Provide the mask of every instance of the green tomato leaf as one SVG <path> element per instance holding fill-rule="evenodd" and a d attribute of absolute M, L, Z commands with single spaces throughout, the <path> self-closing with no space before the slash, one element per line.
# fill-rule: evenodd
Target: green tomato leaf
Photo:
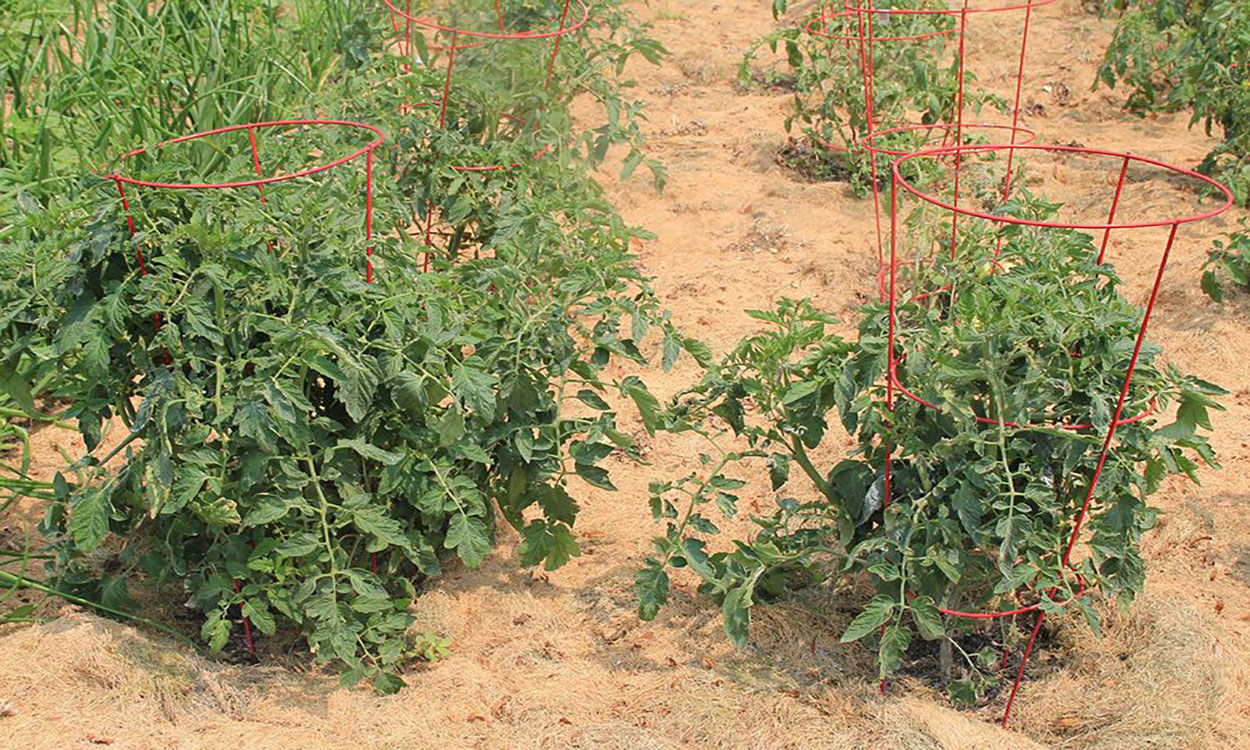
<path fill-rule="evenodd" d="M 482 518 L 455 512 L 451 517 L 449 527 L 444 542 L 445 548 L 455 551 L 460 559 L 471 569 L 477 569 L 489 555 L 492 549 L 492 543 L 486 521 Z"/>
<path fill-rule="evenodd" d="M 396 404 L 407 412 L 410 416 L 421 419 L 425 418 L 428 405 L 427 393 L 424 379 L 420 376 L 408 371 L 401 371 L 391 380 L 391 391 Z"/>
<path fill-rule="evenodd" d="M 579 463 L 575 463 L 575 468 L 577 475 L 590 484 L 599 488 L 615 492 L 617 489 L 610 480 L 609 472 L 601 467 Z"/>
<path fill-rule="evenodd" d="M 773 453 L 769 458 L 770 480 L 771 486 L 774 491 L 778 490 L 788 481 L 790 470 L 790 460 L 787 455 L 779 453 Z"/>
<path fill-rule="evenodd" d="M 910 645 L 912 638 L 912 632 L 897 623 L 886 628 L 882 636 L 878 657 L 879 661 L 879 677 L 884 680 L 897 671 L 901 665 L 902 659 Z"/>
<path fill-rule="evenodd" d="M 404 458 L 402 454 L 387 451 L 370 444 L 360 439 L 340 440 L 336 446 L 336 450 L 348 449 L 367 459 L 389 466 L 399 464 Z"/>
<path fill-rule="evenodd" d="M 756 577 L 751 577 L 747 582 L 740 586 L 732 589 L 726 594 L 722 607 L 725 632 L 736 646 L 740 648 L 744 647 L 749 643 L 750 629 L 750 618 L 751 608 L 754 604 L 753 596 Z"/>
<path fill-rule="evenodd" d="M 496 397 L 495 390 L 497 379 L 494 375 L 488 373 L 479 365 L 466 360 L 455 368 L 452 383 L 452 390 L 462 402 L 483 419 L 490 420 L 494 418 Z"/>
<path fill-rule="evenodd" d="M 90 552 L 96 549 L 109 533 L 109 519 L 112 511 L 111 502 L 112 483 L 103 488 L 85 488 L 71 504 L 68 529 L 76 548 L 83 552 Z"/>
<path fill-rule="evenodd" d="M 522 543 L 519 549 L 519 556 L 522 564 L 529 566 L 536 565 L 541 562 L 548 571 L 554 570 L 564 565 L 571 559 L 580 555 L 580 547 L 570 530 L 562 524 L 550 524 L 542 520 L 535 520 L 522 531 Z"/>
<path fill-rule="evenodd" d="M 715 365 L 715 358 L 710 348 L 702 342 L 696 339 L 689 337 L 682 337 L 681 344 L 683 349 L 694 358 L 697 363 L 702 367 L 706 369 L 712 369 Z"/>
<path fill-rule="evenodd" d="M 406 683 L 402 678 L 395 674 L 387 672 L 380 672 L 373 679 L 372 684 L 376 692 L 380 695 L 392 695 L 397 693 L 405 687 Z"/>
<path fill-rule="evenodd" d="M 921 636 L 927 640 L 932 640 L 944 637 L 945 632 L 941 614 L 934 600 L 928 596 L 920 596 L 913 600 L 908 605 Z"/>
<path fill-rule="evenodd" d="M 0 363 L 0 393 L 7 395 L 26 413 L 32 415 L 36 414 L 36 409 L 31 389 L 24 378 L 15 371 L 17 358 L 15 357 L 7 364 Z"/>
<path fill-rule="evenodd" d="M 276 631 L 276 623 L 272 613 L 266 604 L 257 600 L 249 599 L 243 603 L 242 612 L 260 632 L 268 636 L 273 636 Z"/>
<path fill-rule="evenodd" d="M 622 387 L 625 392 L 634 402 L 639 411 L 645 428 L 650 436 L 654 436 L 660 424 L 660 413 L 661 409 L 659 401 L 637 378 L 627 379 L 623 383 Z"/>
<path fill-rule="evenodd" d="M 659 610 L 668 601 L 669 587 L 669 579 L 663 566 L 657 561 L 653 559 L 648 559 L 644 568 L 635 575 L 635 592 L 639 601 L 639 614 L 641 619 L 645 621 L 654 620 Z"/>
<path fill-rule="evenodd" d="M 862 612 L 855 618 L 841 637 L 841 642 L 846 643 L 855 641 L 875 632 L 889 620 L 896 606 L 896 602 L 891 597 L 884 595 L 877 595 L 867 604 Z"/>
<path fill-rule="evenodd" d="M 609 405 L 599 394 L 592 390 L 588 389 L 583 389 L 578 391 L 577 398 L 587 405 L 595 409 L 606 411 L 610 409 Z"/>
<path fill-rule="evenodd" d="M 379 552 L 391 545 L 406 549 L 411 549 L 410 543 L 402 525 L 399 521 L 386 515 L 385 508 L 378 505 L 371 504 L 360 507 L 354 507 L 352 514 L 352 520 L 355 526 L 361 531 L 372 536 L 378 542 L 368 544 L 368 552 Z"/>

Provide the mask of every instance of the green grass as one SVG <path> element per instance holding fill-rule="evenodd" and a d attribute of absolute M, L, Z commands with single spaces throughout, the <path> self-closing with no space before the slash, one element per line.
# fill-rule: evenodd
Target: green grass
<path fill-rule="evenodd" d="M 196 0 L 154 4 L 141 0 L 62 0 L 52 3 L 12 0 L 0 3 L 0 191 L 1 204 L 11 207 L 19 190 L 41 201 L 67 190 L 84 172 L 96 169 L 125 148 L 188 132 L 306 111 L 317 92 L 339 67 L 356 3 L 346 0 L 235 0 L 231 2 Z M 0 229 L 8 224 L 0 208 Z"/>

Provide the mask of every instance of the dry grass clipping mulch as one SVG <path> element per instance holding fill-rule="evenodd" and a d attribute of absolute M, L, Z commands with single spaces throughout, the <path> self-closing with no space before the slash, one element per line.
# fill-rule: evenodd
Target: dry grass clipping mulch
<path fill-rule="evenodd" d="M 1011 727 L 1054 747 L 1111 750 L 1137 750 L 1239 747 L 1250 734 L 1242 713 L 1232 709 L 1228 659 L 1222 658 L 1216 638 L 1204 619 L 1192 605 L 1154 593 L 1136 602 L 1127 613 L 1112 605 L 1103 609 L 1103 638 L 1092 638 L 1084 624 L 1072 619 L 1060 628 L 1059 639 L 1069 653 L 1066 667 L 1041 680 L 1023 686 Z"/>
<path fill-rule="evenodd" d="M 50 624 L 17 630 L 0 637 L 0 696 L 18 711 L 0 722 L 1 745 L 32 750 L 110 746 L 118 748 L 344 748 L 480 747 L 485 748 L 810 748 L 894 750 L 1023 749 L 1054 747 L 1123 749 L 1236 747 L 1241 729 L 1226 703 L 1225 674 L 1212 637 L 1190 610 L 1157 597 L 1142 600 L 1127 614 L 1107 611 L 1103 639 L 1094 639 L 1080 622 L 1061 624 L 1058 639 L 1069 650 L 1067 667 L 1024 686 L 1010 733 L 993 724 L 997 706 L 980 716 L 947 708 L 925 690 L 909 687 L 902 698 L 879 698 L 873 686 L 848 676 L 860 670 L 865 656 L 829 637 L 833 618 L 787 609 L 764 615 L 758 653 L 721 654 L 716 666 L 602 659 L 604 647 L 578 635 L 554 632 L 562 615 L 518 604 L 499 594 L 499 609 L 534 612 L 534 624 L 551 639 L 497 641 L 491 650 L 465 650 L 412 679 L 412 687 L 392 699 L 338 689 L 332 679 L 270 668 L 241 668 L 206 661 L 125 626 L 74 611 Z M 701 643 L 719 624 L 707 622 L 695 628 L 676 623 L 655 635 L 658 641 L 678 634 Z M 798 666 L 805 660 L 817 664 L 823 680 Z M 840 662 L 848 677 L 829 676 Z M 449 600 L 435 609 L 455 613 Z M 683 643 L 676 640 L 666 646 L 675 654 Z M 814 660 L 810 643 L 818 637 Z"/>

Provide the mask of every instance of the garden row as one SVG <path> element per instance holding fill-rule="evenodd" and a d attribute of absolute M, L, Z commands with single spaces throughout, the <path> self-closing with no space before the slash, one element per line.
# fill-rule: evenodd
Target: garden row
<path fill-rule="evenodd" d="M 435 4 L 429 17 L 395 1 L 115 3 L 29 4 L 0 27 L 12 108 L 3 134 L 0 270 L 15 282 L 0 291 L 0 379 L 16 413 L 38 419 L 40 407 L 77 424 L 88 450 L 47 486 L 31 485 L 18 465 L 13 489 L 45 501 L 50 584 L 114 612 L 134 611 L 126 585 L 141 582 L 195 602 L 204 639 L 220 650 L 236 636 L 302 634 L 320 663 L 338 663 L 347 684 L 368 677 L 380 691 L 398 690 L 405 664 L 439 653 L 437 634 L 411 634 L 410 602 L 454 557 L 473 567 L 489 556 L 500 521 L 518 530 L 520 562 L 556 568 L 579 553 L 574 531 L 582 485 L 613 489 L 605 458 L 639 459 L 611 404 L 631 404 L 650 432 L 697 432 L 708 441 L 699 472 L 651 485 L 651 511 L 665 528 L 637 581 L 642 617 L 654 618 L 668 598 L 672 569 L 690 569 L 721 605 L 730 638 L 746 643 L 752 607 L 804 584 L 851 576 L 872 586 L 843 639 L 877 638 L 881 678 L 902 669 L 917 638 L 936 642 L 943 683 L 963 703 L 990 701 L 1005 672 L 1005 651 L 1022 651 L 1017 684 L 1045 614 L 1079 609 L 1097 628 L 1097 591 L 1131 600 L 1145 582 L 1138 542 L 1156 516 L 1148 501 L 1167 478 L 1216 461 L 1204 435 L 1221 389 L 1174 369 L 1145 337 L 1149 314 L 1127 300 L 1105 251 L 1128 170 L 1167 166 L 1105 151 L 1120 176 L 1108 220 L 1078 225 L 1031 190 L 1028 162 L 1029 146 L 1019 106 L 977 90 L 962 49 L 969 14 L 929 0 L 821 9 L 767 41 L 785 49 L 792 72 L 747 76 L 793 88 L 816 174 L 844 176 L 872 198 L 882 275 L 853 342 L 832 334 L 830 317 L 801 300 L 750 313 L 766 326 L 720 360 L 673 328 L 628 250 L 635 237 L 590 178 L 613 145 L 623 148 L 625 176 L 646 167 L 662 186 L 664 170 L 641 151 L 640 106 L 623 95 L 625 62 L 636 53 L 655 62 L 663 49 L 614 4 L 534 1 Z M 665 368 L 687 351 L 707 373 L 665 406 L 634 376 L 609 377 L 611 362 L 646 363 L 647 336 L 655 333 Z M 746 478 L 766 475 L 777 510 L 750 517 L 755 532 L 731 544 L 720 541 L 717 514 L 734 517 Z M 578 96 L 600 102 L 604 125 L 583 132 L 568 109 Z M 1170 233 L 1157 280 L 1179 228 L 1203 213 L 1159 222 Z M 982 106 L 1001 120 L 981 129 L 962 117 Z M 830 460 L 844 431 L 858 447 Z M 1238 282 L 1246 271 L 1221 255 Z"/>
<path fill-rule="evenodd" d="M 872 202 L 880 270 L 877 301 L 861 307 L 858 339 L 849 342 L 832 333 L 833 319 L 804 300 L 750 313 L 765 324 L 651 420 L 653 428 L 696 433 L 707 441 L 700 471 L 651 485 L 651 512 L 665 529 L 637 582 L 643 618 L 654 618 L 668 599 L 673 569 L 690 569 L 722 609 L 729 638 L 745 645 L 753 607 L 811 583 L 872 582 L 842 640 L 877 639 L 879 675 L 932 674 L 957 703 L 980 706 L 1005 697 L 1005 723 L 1046 616 L 1079 610 L 1097 632 L 1099 595 L 1131 602 L 1146 583 L 1139 542 L 1158 514 L 1149 501 L 1171 474 L 1197 480 L 1200 464 L 1219 465 L 1205 437 L 1221 388 L 1181 372 L 1146 338 L 1170 255 L 1182 230 L 1246 200 L 1243 97 L 1250 17 L 1241 3 L 1136 2 L 1123 18 L 1100 75 L 1108 85 L 1125 79 L 1136 92 L 1129 105 L 1185 109 L 1222 128 L 1226 140 L 1193 171 L 1122 152 L 1040 144 L 1021 113 L 1028 73 L 1030 25 L 1049 3 L 904 2 L 821 4 L 758 42 L 741 64 L 743 83 L 793 91 L 793 113 L 785 125 L 799 129 L 781 162 L 809 179 L 845 179 Z M 981 91 L 965 50 L 969 29 L 999 27 L 1020 46 L 994 51 L 1012 62 L 1014 99 Z M 1144 308 L 1128 302 L 1109 239 L 1133 233 L 1160 243 L 1152 262 Z M 1074 161 L 1104 177 L 1065 207 L 1035 192 L 1047 180 L 1034 165 L 1058 172 Z M 1131 186 L 1163 178 L 1187 185 L 1171 214 L 1119 219 L 1141 195 Z M 1202 286 L 1218 298 L 1223 277 L 1246 286 L 1245 234 L 1215 249 Z M 777 511 L 752 516 L 752 532 L 725 544 L 717 516 L 733 517 L 741 491 L 773 493 Z M 783 65 L 756 67 L 764 49 L 782 53 Z M 755 489 L 746 478 L 764 476 L 769 485 Z M 845 432 L 856 448 L 839 456 Z"/>

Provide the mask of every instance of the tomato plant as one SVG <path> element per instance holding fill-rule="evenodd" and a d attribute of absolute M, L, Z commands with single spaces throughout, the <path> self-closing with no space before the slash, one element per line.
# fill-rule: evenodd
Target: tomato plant
<path fill-rule="evenodd" d="M 114 200 L 92 217 L 68 213 L 23 244 L 3 246 L 13 276 L 10 358 L 21 358 L 49 341 L 61 377 L 54 394 L 71 402 L 64 418 L 77 420 L 89 452 L 59 479 L 43 529 L 56 541 L 59 580 L 119 608 L 127 603 L 126 584 L 138 572 L 149 580 L 182 582 L 204 615 L 203 635 L 215 649 L 227 643 L 238 610 L 264 635 L 285 626 L 302 632 L 319 661 L 346 664 L 345 682 L 371 676 L 381 690 L 398 688 L 397 670 L 416 652 L 405 638 L 414 583 L 439 575 L 448 553 L 475 567 L 491 552 L 497 519 L 519 530 L 521 562 L 556 568 L 578 553 L 572 481 L 613 488 L 603 461 L 611 452 L 637 456 L 604 397 L 612 389 L 626 398 L 649 399 L 640 381 L 606 381 L 602 372 L 614 358 L 643 361 L 637 343 L 652 326 L 668 326 L 627 251 L 633 234 L 582 181 L 532 191 L 529 203 L 504 209 L 502 222 L 517 222 L 485 255 L 423 275 L 417 246 L 402 232 L 376 239 L 374 284 L 365 284 L 360 179 L 356 176 L 267 189 L 264 205 L 249 191 L 147 191 L 134 207 L 139 234 L 133 247 Z M 275 170 L 315 152 L 341 153 L 342 144 L 269 140 L 263 153 Z M 149 170 L 166 179 L 202 168 L 196 149 L 168 149 Z M 252 165 L 246 148 L 220 168 L 227 174 L 247 174 Z M 134 250 L 142 251 L 149 274 L 139 273 Z M 32 267 L 31 257 L 60 260 Z"/>
<path fill-rule="evenodd" d="M 387 13 L 380 10 L 363 49 L 368 63 L 328 89 L 324 108 L 345 117 L 378 123 L 401 148 L 388 151 L 389 179 L 399 184 L 397 214 L 407 213 L 411 223 L 403 228 L 429 241 L 430 248 L 449 260 L 491 248 L 501 214 L 522 201 L 521 194 L 544 189 L 549 182 L 576 182 L 581 190 L 594 188 L 578 174 L 568 177 L 571 160 L 599 167 L 612 147 L 624 147 L 623 178 L 628 178 L 641 167 L 649 171 L 658 190 L 667 178 L 662 164 L 645 156 L 641 123 L 646 119 L 641 103 L 624 96 L 632 83 L 622 75 L 626 64 L 636 55 L 656 64 L 667 51 L 614 2 L 596 6 L 586 25 L 562 37 L 557 55 L 552 40 L 459 41 L 453 57 L 450 35 L 425 32 L 414 24 L 411 47 L 397 41 Z M 556 27 L 548 15 L 561 5 L 512 1 L 498 4 L 509 29 Z M 470 29 L 493 29 L 498 20 L 493 1 L 454 5 L 443 22 Z M 573 121 L 568 107 L 580 96 L 601 106 L 604 124 L 584 130 Z"/>
<path fill-rule="evenodd" d="M 807 18 L 796 27 L 783 28 L 757 41 L 741 62 L 739 74 L 743 82 L 761 79 L 793 89 L 793 111 L 784 122 L 788 133 L 798 124 L 808 144 L 788 157 L 797 168 L 818 179 L 848 179 L 860 190 L 871 180 L 871 165 L 862 144 L 869 131 L 869 116 L 859 41 L 845 41 L 867 35 L 867 14 L 825 12 L 825 17 Z M 873 46 L 873 124 L 877 130 L 912 124 L 954 123 L 960 60 L 945 61 L 958 17 L 948 14 L 874 14 L 873 37 L 922 37 L 905 41 L 878 41 Z M 920 149 L 932 134 L 922 130 L 908 130 L 879 136 L 874 142 L 877 147 L 905 151 Z M 974 87 L 975 73 L 965 71 L 966 107 L 977 110 L 988 102 L 1002 107 L 1004 102 Z M 774 70 L 756 71 L 755 62 L 765 47 L 775 54 L 783 50 L 788 71 L 783 73 Z M 911 9 L 946 7 L 923 0 L 907 0 L 873 7 Z M 775 14 L 786 11 L 785 2 L 773 5 Z"/>
<path fill-rule="evenodd" d="M 16 519 L 10 516 L 21 500 L 26 498 L 46 502 L 54 499 L 52 483 L 33 479 L 29 475 L 33 459 L 30 436 L 33 431 L 50 424 L 72 429 L 71 425 L 42 412 L 37 400 L 48 393 L 57 377 L 46 350 L 22 351 L 0 349 L 0 525 L 6 533 L 0 534 L 0 623 L 33 622 L 37 605 L 30 602 L 8 603 L 16 598 L 20 590 L 32 587 L 33 582 L 27 574 L 34 574 L 46 556 L 35 550 L 37 538 Z M 10 291 L 0 296 L 5 304 L 0 305 L 0 342 L 9 342 L 17 332 L 15 321 L 31 301 L 28 297 Z M 2 264 L 5 279 L 14 277 L 7 272 L 16 270 Z M 38 210 L 27 198 L 23 203 L 27 210 Z"/>
<path fill-rule="evenodd" d="M 37 564 L 32 558 L 29 538 L 25 538 L 19 533 L 11 533 L 8 516 L 12 509 L 21 498 L 31 496 L 47 498 L 52 485 L 30 480 L 27 474 L 30 463 L 30 444 L 28 430 L 21 422 L 26 414 L 13 400 L 0 397 L 0 525 L 4 532 L 0 536 L 0 625 L 27 621 L 34 611 L 34 605 L 27 603 L 8 604 L 16 596 L 19 588 L 12 579 L 22 577 L 28 568 Z M 16 573 L 7 573 L 10 566 L 16 566 Z"/>
<path fill-rule="evenodd" d="M 446 73 L 434 63 L 403 70 L 404 62 L 392 56 L 379 56 L 369 74 L 350 84 L 348 116 L 371 114 L 383 123 L 400 148 L 391 151 L 387 166 L 409 213 L 423 226 L 433 218 L 432 242 L 447 259 L 491 245 L 503 215 L 527 198 L 521 196 L 555 183 L 573 183 L 594 190 L 569 163 L 578 161 L 597 168 L 614 145 L 626 147 L 623 178 L 629 178 L 640 166 L 650 170 L 657 189 L 662 189 L 666 176 L 662 164 L 644 155 L 641 122 L 645 119 L 640 103 L 622 98 L 622 83 L 608 72 L 623 66 L 638 49 L 651 60 L 658 54 L 644 36 L 629 42 L 614 42 L 615 34 L 609 30 L 607 43 L 586 46 L 595 51 L 582 55 L 574 38 L 561 47 L 561 61 L 547 86 L 546 67 L 537 65 L 532 41 L 511 47 L 500 43 L 502 61 L 483 49 L 486 67 L 481 70 L 469 67 L 475 56 L 459 61 L 454 72 L 456 86 L 449 98 L 444 123 L 441 103 Z M 602 104 L 606 123 L 594 130 L 578 131 L 567 108 L 576 95 L 587 94 Z M 497 67 L 512 65 L 529 75 L 502 77 L 511 83 L 505 91 L 499 91 Z"/>
<path fill-rule="evenodd" d="M 702 471 L 652 486 L 652 512 L 666 527 L 637 582 L 643 618 L 653 617 L 667 598 L 669 567 L 690 567 L 702 580 L 702 589 L 721 601 L 727 634 L 745 644 L 753 604 L 782 594 L 795 576 L 823 578 L 839 570 L 865 572 L 878 592 L 844 632 L 844 642 L 879 635 L 879 671 L 883 678 L 899 669 L 915 635 L 942 643 L 944 673 L 958 698 L 975 700 L 986 666 L 962 646 L 965 636 L 988 629 L 984 621 L 942 617 L 940 610 L 995 612 L 1035 603 L 1045 613 L 1076 607 L 1097 624 L 1088 598 L 1093 587 L 1130 602 L 1146 579 L 1138 542 L 1157 516 L 1147 501 L 1170 473 L 1196 478 L 1200 462 L 1216 465 L 1205 436 L 1220 389 L 1163 363 L 1156 346 L 1145 346 L 1071 569 L 1064 565 L 1065 546 L 1094 475 L 1140 325 L 1141 311 L 1122 296 L 1113 267 L 1094 263 L 1098 251 L 1088 235 L 1069 230 L 1028 230 L 1017 227 L 1002 232 L 1001 255 L 993 262 L 997 236 L 966 237 L 957 264 L 926 263 L 913 270 L 916 285 L 896 313 L 898 379 L 916 398 L 894 391 L 895 409 L 886 408 L 887 304 L 866 305 L 854 344 L 831 333 L 832 320 L 805 302 L 783 302 L 777 309 L 752 313 L 770 327 L 744 341 L 657 419 L 674 431 L 697 431 L 710 441 Z M 733 468 L 745 461 L 765 462 L 778 506 L 772 516 L 752 517 L 758 532 L 728 548 L 715 544 L 714 514 L 735 515 L 736 495 L 753 469 Z M 830 467 L 812 457 L 839 425 L 854 439 L 856 449 Z M 887 508 L 885 480 L 888 459 L 891 481 Z M 968 658 L 954 664 L 952 648 Z M 1176 418 L 1162 424 L 1172 406 Z"/>
<path fill-rule="evenodd" d="M 1112 87 L 1121 82 L 1131 90 L 1126 106 L 1139 113 L 1158 111 L 1191 111 L 1190 126 L 1202 122 L 1208 136 L 1218 127 L 1224 141 L 1208 154 L 1197 169 L 1226 183 L 1244 206 L 1250 197 L 1250 6 L 1239 0 L 1142 0 L 1114 5 L 1123 13 L 1096 80 Z"/>
<path fill-rule="evenodd" d="M 298 631 L 321 663 L 338 664 L 346 684 L 368 678 L 383 692 L 399 688 L 405 663 L 446 652 L 437 634 L 408 634 L 410 599 L 454 558 L 475 567 L 492 551 L 499 522 L 517 529 L 521 563 L 556 568 L 576 555 L 577 483 L 613 490 L 606 457 L 638 458 L 633 442 L 616 428 L 612 397 L 653 409 L 654 400 L 638 377 L 611 379 L 603 373 L 616 360 L 643 362 L 639 344 L 650 331 L 661 330 L 666 365 L 684 349 L 705 353 L 673 330 L 628 251 L 640 233 L 621 221 L 588 175 L 612 144 L 628 144 L 627 171 L 646 163 L 660 182 L 663 167 L 642 157 L 639 104 L 624 99 L 621 69 L 633 53 L 654 59 L 664 51 L 614 4 L 605 4 L 589 39 L 562 46 L 551 87 L 502 45 L 485 46 L 461 59 L 447 128 L 437 108 L 409 106 L 443 90 L 431 65 L 410 67 L 388 50 L 389 22 L 384 11 L 303 26 L 259 0 L 211 9 L 133 9 L 136 23 L 106 26 L 106 16 L 88 16 L 85 51 L 104 41 L 190 19 L 230 34 L 252 28 L 286 52 L 301 55 L 303 35 L 334 64 L 297 66 L 290 90 L 244 69 L 249 86 L 270 87 L 259 112 L 353 116 L 394 130 L 374 166 L 374 283 L 365 280 L 363 171 L 356 162 L 307 180 L 233 191 L 139 190 L 129 197 L 138 234 L 132 240 L 113 185 L 91 176 L 72 182 L 54 169 L 60 200 L 48 202 L 48 184 L 14 173 L 15 209 L 3 217 L 0 266 L 11 283 L 0 291 L 0 391 L 20 400 L 40 390 L 68 405 L 61 417 L 76 423 L 89 450 L 49 488 L 25 488 L 49 502 L 43 528 L 56 554 L 49 567 L 58 591 L 117 615 L 133 610 L 127 588 L 136 582 L 181 587 L 202 616 L 202 637 L 218 650 L 247 622 L 263 635 Z M 246 146 L 210 139 L 157 150 L 126 165 L 151 180 L 199 182 L 213 175 L 248 178 L 256 168 Z M 252 112 L 248 93 L 187 89 L 185 106 L 136 131 L 152 138 Z M 306 140 L 262 137 L 259 152 L 265 174 L 289 172 L 360 146 L 338 131 L 306 131 Z M 410 225 L 435 195 L 454 240 L 432 274 L 421 273 L 425 247 Z M 48 83 L 44 105 L 68 118 L 69 81 L 89 77 L 89 56 L 63 61 L 66 85 Z M 572 98 L 589 92 L 609 113 L 604 127 L 581 133 L 567 114 Z M 65 163 L 78 165 L 122 138 L 68 127 L 57 139 L 81 136 Z M 170 56 L 170 81 L 195 68 L 196 45 L 186 44 L 191 60 Z M 518 167 L 465 176 L 450 165 L 493 163 Z M 25 136 L 10 130 L 6 146 L 26 149 Z"/>

